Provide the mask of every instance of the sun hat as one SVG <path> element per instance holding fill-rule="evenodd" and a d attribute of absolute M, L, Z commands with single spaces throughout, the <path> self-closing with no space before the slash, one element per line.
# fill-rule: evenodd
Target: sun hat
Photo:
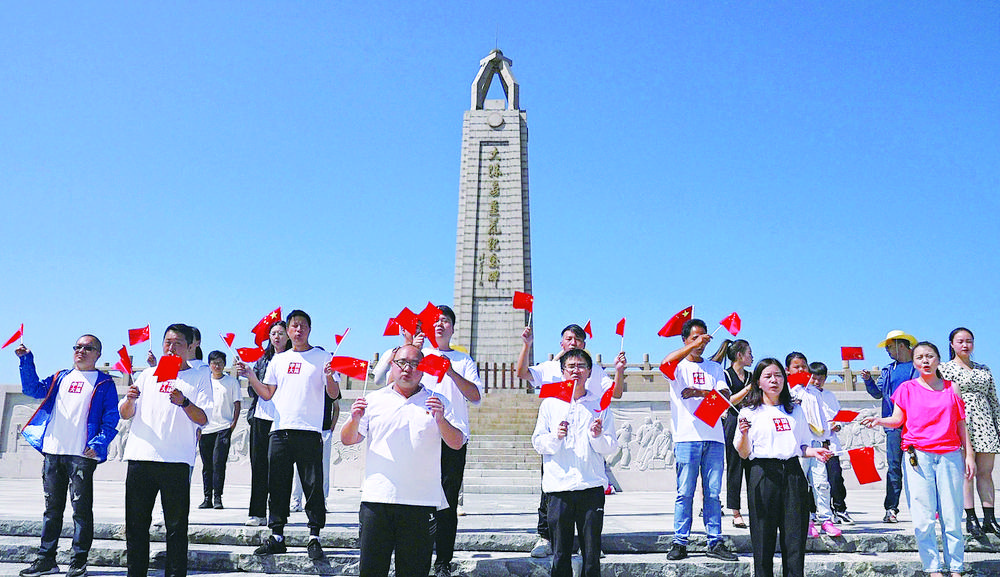
<path fill-rule="evenodd" d="M 912 348 L 918 342 L 916 338 L 900 330 L 893 330 L 888 332 L 886 338 L 877 345 L 878 348 L 883 348 L 890 342 L 894 340 L 904 340 L 908 342 Z"/>

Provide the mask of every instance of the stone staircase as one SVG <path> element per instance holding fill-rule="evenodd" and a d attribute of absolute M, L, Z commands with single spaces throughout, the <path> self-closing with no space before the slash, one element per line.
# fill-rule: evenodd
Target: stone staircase
<path fill-rule="evenodd" d="M 540 493 L 541 459 L 532 446 L 530 438 L 536 422 L 539 398 L 522 390 L 499 390 L 485 394 L 479 406 L 470 408 L 470 422 L 472 437 L 469 443 L 464 480 L 464 491 L 471 493 Z"/>

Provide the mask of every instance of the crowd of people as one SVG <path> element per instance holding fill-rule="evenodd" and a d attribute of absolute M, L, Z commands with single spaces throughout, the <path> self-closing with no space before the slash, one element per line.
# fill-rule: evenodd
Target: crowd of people
<path fill-rule="evenodd" d="M 825 388 L 829 369 L 797 352 L 756 362 L 748 341 L 727 339 L 710 358 L 705 353 L 712 338 L 703 320 L 689 319 L 681 328 L 682 345 L 664 357 L 664 366 L 676 367 L 668 384 L 677 489 L 670 560 L 686 559 L 696 504 L 700 506 L 711 559 L 737 561 L 723 538 L 721 491 L 724 479 L 734 529 L 749 529 L 756 576 L 773 575 L 774 553 L 779 541 L 784 575 L 804 575 L 806 540 L 824 533 L 837 538 L 854 521 L 847 509 L 836 396 Z M 164 330 L 161 359 L 149 352 L 149 368 L 138 373 L 120 400 L 113 380 L 95 367 L 103 349 L 98 337 L 85 333 L 73 347 L 73 367 L 40 380 L 29 348 L 18 346 L 23 393 L 43 400 L 21 433 L 44 457 L 42 483 L 46 499 L 39 555 L 20 575 L 32 577 L 59 572 L 55 559 L 67 494 L 75 510 L 70 577 L 84 577 L 93 536 L 93 474 L 105 459 L 121 418 L 131 422 L 122 457 L 128 462 L 125 490 L 125 527 L 129 577 L 146 576 L 149 562 L 149 531 L 155 499 L 160 496 L 166 535 L 165 577 L 186 576 L 191 479 L 197 453 L 202 459 L 203 508 L 221 508 L 231 437 L 241 411 L 239 382 L 225 374 L 226 354 L 215 350 L 203 362 L 198 329 L 177 322 Z M 469 431 L 469 406 L 481 401 L 482 387 L 474 359 L 451 343 L 456 316 L 448 306 L 440 306 L 433 325 L 403 334 L 404 344 L 387 352 L 373 371 L 380 387 L 355 400 L 339 434 L 343 445 L 364 443 L 365 463 L 359 510 L 360 574 L 387 576 L 394 553 L 396 576 L 451 576 Z M 887 465 L 884 523 L 896 523 L 904 487 L 923 569 L 934 577 L 964 570 L 964 535 L 1000 534 L 994 511 L 993 465 L 1000 448 L 1000 406 L 990 368 L 973 361 L 973 331 L 959 326 L 949 336 L 950 360 L 943 363 L 936 345 L 893 330 L 881 344 L 893 361 L 876 378 L 862 370 L 866 391 L 882 402 L 881 415 L 864 419 L 862 425 L 885 428 Z M 271 325 L 266 349 L 253 367 L 236 358 L 233 367 L 248 383 L 251 492 L 247 525 L 268 525 L 270 534 L 254 553 L 267 556 L 288 551 L 283 533 L 291 511 L 305 509 L 310 536 L 305 550 L 311 560 L 324 558 L 319 532 L 325 526 L 331 450 L 342 395 L 330 352 L 309 343 L 312 319 L 296 309 Z M 563 330 L 556 359 L 528 366 L 534 337 L 530 325 L 523 332 L 516 373 L 539 393 L 552 384 L 567 384 L 566 396 L 544 395 L 531 439 L 543 462 L 535 557 L 551 556 L 551 575 L 570 576 L 576 535 L 586 576 L 599 576 L 608 466 L 605 459 L 618 449 L 614 413 L 607 405 L 624 394 L 627 359 L 623 350 L 615 359 L 613 376 L 591 360 L 583 328 L 572 323 Z M 731 404 L 722 420 L 712 423 L 696 414 L 705 398 L 719 395 Z M 437 377 L 420 370 L 429 354 L 447 359 Z M 938 549 L 934 523 L 941 525 L 943 550 Z M 745 485 L 748 520 L 740 514 Z M 977 494 L 984 514 L 980 524 L 974 501 Z M 700 478 L 702 498 L 695 503 Z"/>

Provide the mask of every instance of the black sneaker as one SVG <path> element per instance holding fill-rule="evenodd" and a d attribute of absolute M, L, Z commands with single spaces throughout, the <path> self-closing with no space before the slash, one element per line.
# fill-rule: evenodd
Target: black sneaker
<path fill-rule="evenodd" d="M 214 509 L 224 509 L 223 503 L 222 502 L 221 495 L 214 497 L 214 501 L 213 505 Z"/>
<path fill-rule="evenodd" d="M 285 540 L 279 541 L 272 535 L 260 546 L 254 551 L 254 555 L 268 555 L 285 553 L 288 550 L 284 541 Z"/>
<path fill-rule="evenodd" d="M 67 572 L 67 577 L 86 577 L 87 573 L 87 562 L 84 560 L 80 560 L 74 559 L 71 563 Z"/>
<path fill-rule="evenodd" d="M 706 556 L 725 561 L 738 561 L 738 556 L 730 551 L 724 543 L 720 541 L 714 545 L 710 546 L 706 552 Z"/>
<path fill-rule="evenodd" d="M 677 543 L 673 543 L 667 555 L 667 559 L 673 561 L 679 560 L 683 559 L 687 557 L 687 550 L 686 546 Z"/>
<path fill-rule="evenodd" d="M 213 507 L 212 501 L 210 497 L 206 497 L 202 503 L 197 507 L 200 509 L 209 509 Z"/>
<path fill-rule="evenodd" d="M 33 577 L 50 574 L 54 574 L 59 572 L 58 566 L 54 560 L 45 558 L 38 558 L 28 567 L 20 571 L 19 575 L 22 577 Z"/>
<path fill-rule="evenodd" d="M 320 560 L 324 558 L 324 553 L 320 543 L 317 538 L 311 538 L 307 545 L 307 550 L 308 556 L 311 560 L 316 561 Z"/>

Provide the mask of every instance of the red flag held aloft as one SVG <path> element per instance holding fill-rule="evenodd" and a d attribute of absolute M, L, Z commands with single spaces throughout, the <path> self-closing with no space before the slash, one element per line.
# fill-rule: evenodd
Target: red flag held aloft
<path fill-rule="evenodd" d="M 23 322 L 19 328 L 0 348 L 1 349 L 5 348 L 23 336 Z"/>
<path fill-rule="evenodd" d="M 659 368 L 664 375 L 671 380 L 675 380 L 675 372 L 677 367 L 679 363 L 679 359 L 678 361 L 665 362 L 661 364 Z"/>
<path fill-rule="evenodd" d="M 788 375 L 787 380 L 790 388 L 797 386 L 803 386 L 807 385 L 811 377 L 811 375 L 807 372 L 801 372 L 797 373 Z"/>
<path fill-rule="evenodd" d="M 613 396 L 614 388 L 613 384 L 607 391 L 605 391 L 601 398 L 599 408 L 594 412 L 600 412 L 606 410 L 610 406 Z"/>
<path fill-rule="evenodd" d="M 624 317 L 616 324 L 616 335 L 623 337 L 625 328 L 626 319 Z"/>
<path fill-rule="evenodd" d="M 408 307 L 404 307 L 400 313 L 395 318 L 395 323 L 403 330 L 407 332 L 412 336 L 418 332 L 420 318 L 412 311 Z"/>
<path fill-rule="evenodd" d="M 154 373 L 157 378 L 157 382 L 163 382 L 176 379 L 183 359 L 178 356 L 172 355 L 165 355 L 160 358 Z"/>
<path fill-rule="evenodd" d="M 855 360 L 864 360 L 864 356 L 862 347 L 841 347 L 842 359 L 846 361 Z"/>
<path fill-rule="evenodd" d="M 556 398 L 564 401 L 568 403 L 572 401 L 574 388 L 576 383 L 574 379 L 563 381 L 543 384 L 540 390 L 539 398 Z"/>
<path fill-rule="evenodd" d="M 531 294 L 519 291 L 515 291 L 513 296 L 512 303 L 513 308 L 533 312 L 533 297 Z"/>
<path fill-rule="evenodd" d="M 739 316 L 735 311 L 722 320 L 720 324 L 730 332 L 734 337 L 738 334 L 741 328 L 741 320 Z"/>
<path fill-rule="evenodd" d="M 394 318 L 390 318 L 388 321 L 384 331 L 383 336 L 400 336 L 400 327 L 396 322 Z"/>
<path fill-rule="evenodd" d="M 843 409 L 838 412 L 831 420 L 833 422 L 850 422 L 854 420 L 859 414 L 860 412 Z"/>
<path fill-rule="evenodd" d="M 246 363 L 253 363 L 262 358 L 264 351 L 262 348 L 258 347 L 254 348 L 248 347 L 239 348 L 235 351 L 241 360 Z"/>
<path fill-rule="evenodd" d="M 227 347 L 232 347 L 235 337 L 235 333 L 220 333 L 220 337 L 227 345 Z"/>
<path fill-rule="evenodd" d="M 131 359 L 127 352 L 127 348 L 123 345 L 119 350 L 118 353 L 120 357 L 120 361 L 115 364 L 114 368 L 120 371 L 124 374 L 132 374 L 132 368 Z"/>
<path fill-rule="evenodd" d="M 150 339 L 150 328 L 148 324 L 147 326 L 140 328 L 128 330 L 129 342 L 130 346 L 133 346 L 139 343 L 147 341 Z"/>
<path fill-rule="evenodd" d="M 424 357 L 417 366 L 417 370 L 437 377 L 437 383 L 441 382 L 451 366 L 451 362 L 447 357 L 433 354 Z"/>
<path fill-rule="evenodd" d="M 368 361 L 346 356 L 333 356 L 329 364 L 333 371 L 341 373 L 357 380 L 366 381 L 368 376 Z"/>
<path fill-rule="evenodd" d="M 351 329 L 349 328 L 348 327 L 342 335 L 335 335 L 335 342 L 338 346 L 347 335 Z"/>
<path fill-rule="evenodd" d="M 427 305 L 418 316 L 420 323 L 420 329 L 430 342 L 435 349 L 438 347 L 434 326 L 442 313 L 437 307 L 430 302 Z"/>
<path fill-rule="evenodd" d="M 584 332 L 588 335 L 588 338 L 592 339 L 593 337 L 591 322 L 589 319 L 586 324 L 583 328 Z"/>
<path fill-rule="evenodd" d="M 675 314 L 658 332 L 658 335 L 662 337 L 668 337 L 680 335 L 682 332 L 682 328 L 685 322 L 691 319 L 693 314 L 693 306 L 690 306 Z"/>
<path fill-rule="evenodd" d="M 719 419 L 725 412 L 729 405 L 725 398 L 717 391 L 713 390 L 708 392 L 694 412 L 694 416 L 700 419 L 711 427 L 715 427 Z"/>
<path fill-rule="evenodd" d="M 864 447 L 853 449 L 848 451 L 851 467 L 854 471 L 859 484 L 866 484 L 881 481 L 881 478 L 875 466 L 874 459 L 874 451 L 873 447 Z"/>
<path fill-rule="evenodd" d="M 254 343 L 259 347 L 269 339 L 269 332 L 272 325 L 281 319 L 281 307 L 279 307 L 274 310 L 263 317 L 254 327 L 251 331 L 255 336 Z"/>

